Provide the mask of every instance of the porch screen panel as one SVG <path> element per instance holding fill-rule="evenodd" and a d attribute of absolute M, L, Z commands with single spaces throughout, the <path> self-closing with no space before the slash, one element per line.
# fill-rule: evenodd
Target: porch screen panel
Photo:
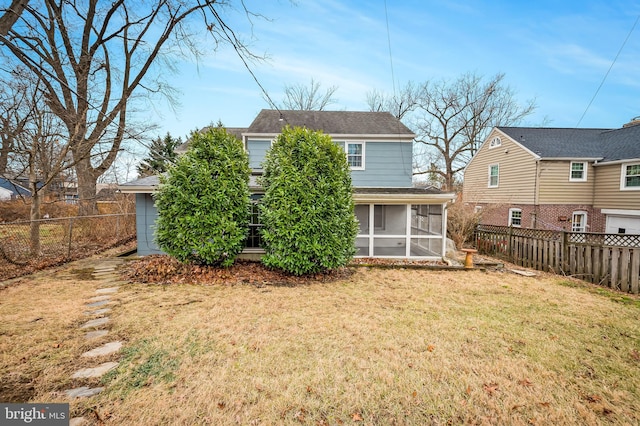
<path fill-rule="evenodd" d="M 442 205 L 411 205 L 411 235 L 442 235 L 443 228 L 442 213 Z"/>
<path fill-rule="evenodd" d="M 407 205 L 374 205 L 374 235 L 393 235 L 395 236 L 406 235 L 406 217 Z"/>
<path fill-rule="evenodd" d="M 374 256 L 391 256 L 406 257 L 406 238 L 374 238 L 373 243 L 374 244 L 373 253 Z"/>
<path fill-rule="evenodd" d="M 359 222 L 359 234 L 369 234 L 369 205 L 355 205 L 355 213 L 356 217 Z"/>
<path fill-rule="evenodd" d="M 369 249 L 369 237 L 357 237 L 355 243 L 356 247 L 356 251 L 355 256 L 364 256 L 366 257 L 370 256 Z"/>
<path fill-rule="evenodd" d="M 442 238 L 412 238 L 410 248 L 410 256 L 422 257 L 427 256 L 442 256 Z"/>

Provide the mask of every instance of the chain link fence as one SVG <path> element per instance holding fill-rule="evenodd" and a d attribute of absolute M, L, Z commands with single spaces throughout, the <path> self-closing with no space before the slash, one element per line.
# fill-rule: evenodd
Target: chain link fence
<path fill-rule="evenodd" d="M 44 219 L 36 221 L 23 221 L 0 224 L 0 269 L 8 269 L 42 263 L 54 264 L 74 259 L 85 257 L 109 248 L 124 244 L 129 241 L 135 240 L 136 233 L 135 214 L 113 214 L 94 216 L 71 217 L 50 219 Z"/>

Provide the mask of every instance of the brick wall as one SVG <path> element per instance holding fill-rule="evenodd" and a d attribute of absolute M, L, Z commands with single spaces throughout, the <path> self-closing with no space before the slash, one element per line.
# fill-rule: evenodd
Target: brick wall
<path fill-rule="evenodd" d="M 600 210 L 589 205 L 576 204 L 562 205 L 543 205 L 537 206 L 538 211 L 537 218 L 535 214 L 535 206 L 531 205 L 509 204 L 493 204 L 479 203 L 474 205 L 482 209 L 481 223 L 489 225 L 509 226 L 509 210 L 512 208 L 519 208 L 522 212 L 522 222 L 521 226 L 527 228 L 562 230 L 571 231 L 571 221 L 573 213 L 577 211 L 583 211 L 587 213 L 587 225 L 586 232 L 590 232 L 601 233 L 605 232 L 605 217 Z"/>

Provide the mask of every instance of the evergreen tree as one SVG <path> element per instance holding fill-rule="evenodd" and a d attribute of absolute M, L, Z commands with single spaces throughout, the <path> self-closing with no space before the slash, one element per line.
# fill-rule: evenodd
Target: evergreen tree
<path fill-rule="evenodd" d="M 143 177 L 160 174 L 166 172 L 168 168 L 168 166 L 175 163 L 177 156 L 175 150 L 182 142 L 180 137 L 174 139 L 168 132 L 164 138 L 159 137 L 153 140 L 149 148 L 149 156 L 143 160 L 137 167 L 138 177 Z"/>
<path fill-rule="evenodd" d="M 154 197 L 158 213 L 155 232 L 158 244 L 167 253 L 184 262 L 211 265 L 230 266 L 243 248 L 248 232 L 250 199 L 248 186 L 250 171 L 248 157 L 243 147 L 242 142 L 222 128 L 210 128 L 204 133 L 191 133 L 191 146 L 186 153 L 178 158 L 175 166 L 169 167 L 166 175 L 160 175 L 160 187 Z"/>
<path fill-rule="evenodd" d="M 287 126 L 274 142 L 265 159 L 263 181 L 265 193 L 261 203 L 262 235 L 266 253 L 262 262 L 269 267 L 278 268 L 295 275 L 311 274 L 346 265 L 355 253 L 355 238 L 359 229 L 354 213 L 350 170 L 343 150 L 334 143 L 329 135 L 302 128 L 291 128 Z"/>

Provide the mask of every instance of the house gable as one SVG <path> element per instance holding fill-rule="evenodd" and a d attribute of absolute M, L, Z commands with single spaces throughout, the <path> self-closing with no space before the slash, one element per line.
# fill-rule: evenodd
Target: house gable
<path fill-rule="evenodd" d="M 465 169 L 463 185 L 463 198 L 465 202 L 480 203 L 522 203 L 533 202 L 536 188 L 536 181 L 530 177 L 536 174 L 536 162 L 538 158 L 535 154 L 498 128 L 494 128 Z M 491 175 L 495 175 L 497 168 L 497 179 L 491 179 Z M 501 139 L 499 143 L 491 143 L 497 138 Z"/>

